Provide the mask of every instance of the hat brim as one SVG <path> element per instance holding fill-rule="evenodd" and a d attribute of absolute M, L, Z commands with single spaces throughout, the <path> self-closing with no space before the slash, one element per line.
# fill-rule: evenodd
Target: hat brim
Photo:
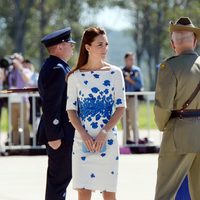
<path fill-rule="evenodd" d="M 171 24 L 169 28 L 169 30 L 171 33 L 175 31 L 189 31 L 195 33 L 195 34 L 197 38 L 197 40 L 200 40 L 200 28 L 193 27 L 189 26 L 181 25 L 175 25 Z"/>
<path fill-rule="evenodd" d="M 70 39 L 66 41 L 69 43 L 76 44 L 76 42 L 74 40 Z"/>

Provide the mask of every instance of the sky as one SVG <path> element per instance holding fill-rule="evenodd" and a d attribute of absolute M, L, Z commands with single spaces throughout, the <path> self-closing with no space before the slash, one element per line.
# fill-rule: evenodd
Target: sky
<path fill-rule="evenodd" d="M 98 25 L 98 26 L 102 26 L 103 28 L 112 29 L 110 30 L 120 31 L 125 29 L 129 29 L 132 25 L 131 24 L 130 18 L 130 14 L 128 10 L 122 9 L 118 7 L 111 8 L 107 8 L 107 7 L 101 10 L 97 13 L 88 12 L 88 10 L 87 9 L 87 13 L 83 13 L 82 19 L 81 21 L 84 25 L 88 25 L 92 23 L 94 23 Z"/>

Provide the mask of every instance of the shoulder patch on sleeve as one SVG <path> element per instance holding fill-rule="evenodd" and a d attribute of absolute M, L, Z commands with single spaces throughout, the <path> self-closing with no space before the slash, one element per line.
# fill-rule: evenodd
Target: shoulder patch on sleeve
<path fill-rule="evenodd" d="M 64 66 L 60 63 L 59 63 L 54 67 L 52 68 L 55 69 L 62 69 L 66 75 L 67 71 Z"/>
<path fill-rule="evenodd" d="M 55 69 L 63 68 L 63 65 L 59 63 L 54 67 L 52 68 Z"/>
<path fill-rule="evenodd" d="M 139 72 L 135 72 L 135 77 L 139 77 Z"/>

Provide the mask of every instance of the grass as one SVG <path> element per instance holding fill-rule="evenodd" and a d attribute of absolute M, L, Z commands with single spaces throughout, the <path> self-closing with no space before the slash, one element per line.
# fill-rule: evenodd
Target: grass
<path fill-rule="evenodd" d="M 147 106 L 145 102 L 140 102 L 139 105 L 138 117 L 139 123 L 139 129 L 156 129 L 156 126 L 154 120 L 153 107 L 153 103 L 150 103 L 149 110 L 149 114 L 148 116 Z M 6 108 L 4 107 L 2 111 L 2 115 L 0 123 L 0 131 L 6 132 L 8 129 L 8 113 Z M 118 129 L 122 129 L 121 122 L 119 122 L 118 125 Z"/>
<path fill-rule="evenodd" d="M 7 108 L 3 107 L 1 115 L 0 124 L 0 131 L 3 131 L 4 132 L 8 130 L 8 115 Z"/>
<path fill-rule="evenodd" d="M 138 119 L 139 129 L 157 129 L 156 125 L 154 121 L 153 104 L 154 103 L 150 103 L 149 108 L 147 108 L 147 104 L 144 102 L 139 102 Z M 118 124 L 118 128 L 119 130 L 122 129 L 121 120 Z"/>
<path fill-rule="evenodd" d="M 143 102 L 139 104 L 139 112 L 138 116 L 139 122 L 139 128 L 142 129 L 148 128 L 151 129 L 157 129 L 156 125 L 154 121 L 153 104 L 154 103 L 150 103 L 149 110 L 147 108 L 147 104 Z"/>

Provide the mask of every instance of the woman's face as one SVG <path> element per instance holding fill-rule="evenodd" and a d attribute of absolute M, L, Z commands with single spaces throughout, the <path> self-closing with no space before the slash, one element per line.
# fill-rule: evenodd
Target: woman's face
<path fill-rule="evenodd" d="M 92 45 L 86 45 L 85 47 L 89 54 L 89 57 L 92 57 L 98 59 L 105 59 L 108 51 L 108 40 L 106 36 L 107 35 L 100 35 L 96 37 L 95 37 L 94 41 L 90 44 Z"/>

